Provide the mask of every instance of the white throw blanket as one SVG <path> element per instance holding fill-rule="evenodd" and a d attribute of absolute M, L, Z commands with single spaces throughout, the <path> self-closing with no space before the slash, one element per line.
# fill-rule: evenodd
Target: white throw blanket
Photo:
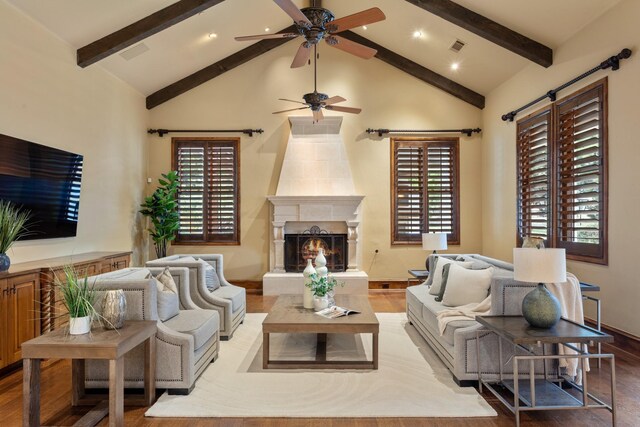
<path fill-rule="evenodd" d="M 582 300 L 579 282 L 575 275 L 567 272 L 567 282 L 561 283 L 552 283 L 546 285 L 549 291 L 559 300 L 561 307 L 562 317 L 579 324 L 584 324 Z M 471 303 L 466 305 L 440 311 L 437 315 L 439 332 L 442 336 L 449 322 L 459 320 L 475 320 L 476 316 L 490 315 L 491 306 L 491 296 L 478 303 Z M 576 379 L 579 385 L 581 382 L 581 372 L 579 368 L 579 359 L 573 358 L 562 358 L 559 363 L 561 368 L 565 368 L 568 375 Z M 563 346 L 559 346 L 559 353 L 563 355 L 576 354 L 576 352 Z M 585 365 L 587 372 L 589 371 L 588 359 Z"/>

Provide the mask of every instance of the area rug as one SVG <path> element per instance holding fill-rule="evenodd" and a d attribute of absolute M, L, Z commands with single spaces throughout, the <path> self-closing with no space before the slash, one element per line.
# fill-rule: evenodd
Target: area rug
<path fill-rule="evenodd" d="M 262 370 L 262 341 L 261 324 L 267 314 L 247 314 L 244 324 L 239 327 L 230 341 L 222 342 L 218 360 L 209 366 L 197 381 L 194 389 L 189 396 L 171 396 L 165 393 L 144 415 L 152 417 L 468 417 L 495 416 L 496 412 L 472 387 L 462 388 L 456 385 L 447 369 L 408 322 L 404 313 L 376 313 L 380 323 L 379 348 L 379 369 L 363 371 L 351 370 Z M 298 334 L 271 334 L 272 359 L 313 359 L 315 352 L 315 336 Z M 327 346 L 327 359 L 352 359 L 371 358 L 371 335 L 329 335 Z"/>

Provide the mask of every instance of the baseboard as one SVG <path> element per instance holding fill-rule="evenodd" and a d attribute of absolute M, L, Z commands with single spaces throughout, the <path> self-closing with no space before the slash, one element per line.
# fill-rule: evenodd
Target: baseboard
<path fill-rule="evenodd" d="M 601 324 L 602 331 L 614 336 L 614 342 L 610 344 L 622 350 L 635 356 L 640 355 L 640 337 L 639 337 L 605 324 Z M 590 326 L 596 328 L 596 321 L 592 319 L 585 317 L 585 323 Z"/>

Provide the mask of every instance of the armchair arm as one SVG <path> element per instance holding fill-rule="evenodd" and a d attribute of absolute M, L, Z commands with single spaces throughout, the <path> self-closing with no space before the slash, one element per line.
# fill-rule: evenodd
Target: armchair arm
<path fill-rule="evenodd" d="M 510 277 L 496 277 L 494 276 L 491 283 L 491 315 L 522 315 L 522 299 L 537 285 L 530 283 L 517 281 Z"/>

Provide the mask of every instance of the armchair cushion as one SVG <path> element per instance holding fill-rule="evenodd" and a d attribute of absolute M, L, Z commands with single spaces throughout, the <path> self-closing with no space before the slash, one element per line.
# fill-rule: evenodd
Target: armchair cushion
<path fill-rule="evenodd" d="M 207 262 L 203 260 L 199 259 L 199 261 L 203 263 L 205 270 L 205 285 L 210 292 L 217 290 L 221 286 L 219 278 L 216 272 L 214 267 Z"/>
<path fill-rule="evenodd" d="M 179 314 L 179 298 L 178 294 L 166 288 L 161 282 L 156 279 L 153 279 L 158 289 L 157 298 L 157 308 L 158 318 L 163 322 L 168 320 Z"/>
<path fill-rule="evenodd" d="M 230 285 L 220 287 L 211 293 L 213 295 L 219 298 L 222 298 L 230 301 L 232 306 L 232 312 L 236 312 L 238 309 L 242 308 L 245 304 L 245 289 L 237 286 Z"/>
<path fill-rule="evenodd" d="M 154 278 L 161 283 L 162 287 L 158 284 L 159 291 L 170 291 L 176 294 L 178 294 L 177 286 L 170 271 L 170 267 L 165 267 L 163 271 Z"/>
<path fill-rule="evenodd" d="M 194 340 L 194 350 L 198 350 L 203 345 L 208 342 L 219 329 L 219 317 L 216 311 L 212 310 L 197 309 L 193 310 L 182 310 L 175 316 L 163 323 L 172 330 L 191 335 Z"/>

